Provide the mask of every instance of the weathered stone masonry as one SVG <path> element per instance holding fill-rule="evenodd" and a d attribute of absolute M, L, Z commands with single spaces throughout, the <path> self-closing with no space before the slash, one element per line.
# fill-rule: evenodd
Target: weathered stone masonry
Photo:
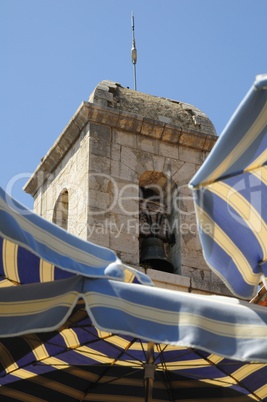
<path fill-rule="evenodd" d="M 25 187 L 25 191 L 33 195 L 35 211 L 50 221 L 56 216 L 55 207 L 60 194 L 64 194 L 64 203 L 68 202 L 68 230 L 72 233 L 92 242 L 113 249 L 124 262 L 139 267 L 139 188 L 145 186 L 154 186 L 163 192 L 169 212 L 169 223 L 174 233 L 175 243 L 167 246 L 168 256 L 175 269 L 175 275 L 149 269 L 148 273 L 154 280 L 158 286 L 170 287 L 186 291 L 225 294 L 230 294 L 225 287 L 204 262 L 197 232 L 191 192 L 186 185 L 202 164 L 213 146 L 217 138 L 213 125 L 204 113 L 193 106 L 183 103 L 136 92 L 109 81 L 103 81 L 96 88 L 87 102 L 83 102 L 56 142 L 44 157 Z"/>

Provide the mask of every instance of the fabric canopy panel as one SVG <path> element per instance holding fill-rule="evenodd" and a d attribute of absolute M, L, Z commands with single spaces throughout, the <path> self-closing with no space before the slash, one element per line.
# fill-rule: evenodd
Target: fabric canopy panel
<path fill-rule="evenodd" d="M 64 324 L 79 299 L 84 299 L 86 309 L 96 327 L 105 331 L 130 335 L 150 341 L 182 346 L 198 347 L 211 353 L 215 353 L 232 358 L 250 361 L 267 362 L 267 309 L 263 307 L 254 305 L 229 298 L 197 295 L 167 290 L 135 284 L 125 283 L 103 279 L 88 279 L 79 275 L 50 283 L 28 285 L 1 289 L 0 296 L 0 336 L 14 336 L 34 332 L 51 331 Z"/>
<path fill-rule="evenodd" d="M 236 296 L 245 299 L 251 299 L 255 294 L 262 278 L 267 276 L 267 207 L 266 200 L 267 192 L 266 188 L 267 182 L 267 75 L 256 76 L 254 84 L 238 108 L 222 133 L 206 161 L 191 181 L 190 186 L 193 190 L 200 237 L 205 258 L 210 267 L 221 277 Z"/>
<path fill-rule="evenodd" d="M 52 400 L 77 401 L 125 401 L 126 396 L 131 402 L 189 400 L 193 398 L 209 402 L 221 399 L 245 402 L 250 400 L 267 401 L 267 308 L 229 298 L 197 295 L 155 288 L 147 276 L 121 263 L 112 251 L 83 241 L 74 237 L 25 209 L 1 191 L 0 232 L 2 241 L 1 256 L 0 311 L 0 391 L 1 401 L 48 402 Z"/>
<path fill-rule="evenodd" d="M 152 359 L 148 364 L 148 353 L 152 344 L 134 336 L 104 332 L 94 326 L 82 305 L 78 305 L 74 310 L 70 317 L 58 331 L 30 334 L 18 337 L 1 339 L 0 380 L 0 391 L 1 401 L 10 402 L 18 401 L 37 402 L 60 400 L 66 402 L 83 401 L 144 402 L 145 398 L 144 377 L 154 376 L 152 392 L 153 401 L 198 401 L 215 402 L 222 400 L 233 402 L 266 401 L 266 363 L 243 363 L 228 359 L 194 348 L 164 344 L 155 344 L 152 348 Z"/>
<path fill-rule="evenodd" d="M 92 278 L 103 277 L 125 281 L 135 281 L 149 285 L 153 284 L 148 276 L 123 264 L 112 250 L 82 240 L 33 213 L 12 198 L 0 187 L 0 250 L 1 254 L 0 265 L 0 277 L 5 277 L 13 284 L 33 283 L 50 281 L 79 274 Z"/>

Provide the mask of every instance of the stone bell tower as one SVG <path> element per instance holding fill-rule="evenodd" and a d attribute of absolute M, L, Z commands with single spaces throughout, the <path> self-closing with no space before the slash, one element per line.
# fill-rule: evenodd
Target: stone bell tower
<path fill-rule="evenodd" d="M 23 190 L 34 196 L 34 210 L 42 216 L 85 240 L 113 249 L 125 263 L 146 271 L 158 285 L 192 292 L 205 293 L 230 294 L 225 287 L 204 262 L 197 232 L 192 196 L 187 184 L 201 165 L 217 139 L 213 125 L 206 115 L 195 107 L 185 103 L 149 95 L 125 88 L 115 82 L 103 81 L 97 85 L 87 102 L 83 102 L 57 140 L 42 160 Z"/>

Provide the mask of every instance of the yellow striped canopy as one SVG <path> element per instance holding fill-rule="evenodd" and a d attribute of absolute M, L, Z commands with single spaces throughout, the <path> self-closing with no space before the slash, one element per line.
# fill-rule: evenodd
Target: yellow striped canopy
<path fill-rule="evenodd" d="M 112 251 L 83 241 L 74 237 L 22 207 L 0 190 L 0 234 L 1 238 L 0 261 L 1 278 L 0 285 L 0 392 L 1 402 L 102 401 L 156 402 L 169 401 L 201 401 L 214 402 L 221 399 L 238 402 L 267 401 L 267 308 L 230 298 L 198 295 L 156 288 L 146 275 L 123 265 Z"/>
<path fill-rule="evenodd" d="M 257 76 L 253 85 L 222 133 L 206 161 L 190 182 L 190 186 L 193 191 L 199 230 L 204 256 L 209 266 L 221 277 L 236 296 L 245 299 L 251 299 L 257 291 L 259 283 L 267 277 L 267 205 L 266 201 L 267 191 L 267 83 L 267 75 Z"/>

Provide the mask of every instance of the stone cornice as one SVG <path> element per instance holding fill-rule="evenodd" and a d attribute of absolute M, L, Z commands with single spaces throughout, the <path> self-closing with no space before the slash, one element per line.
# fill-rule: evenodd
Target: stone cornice
<path fill-rule="evenodd" d="M 155 120 L 135 114 L 104 106 L 100 106 L 89 102 L 83 102 L 80 106 L 75 114 L 56 141 L 43 158 L 31 177 L 23 188 L 25 192 L 34 195 L 38 189 L 47 178 L 55 169 L 72 146 L 79 137 L 83 129 L 90 122 L 109 126 L 116 129 L 146 136 L 166 142 L 197 149 L 203 151 L 210 151 L 214 145 L 218 137 L 208 134 L 204 134 L 196 130 L 185 130 L 185 128 Z"/>

